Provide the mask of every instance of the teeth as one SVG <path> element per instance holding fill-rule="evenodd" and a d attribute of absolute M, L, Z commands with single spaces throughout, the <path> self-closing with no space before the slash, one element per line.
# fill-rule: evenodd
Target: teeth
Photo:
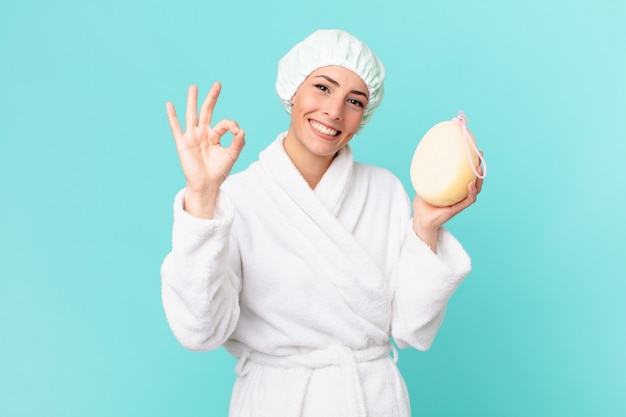
<path fill-rule="evenodd" d="M 326 135 L 332 136 L 336 136 L 339 132 L 339 131 L 329 128 L 321 124 L 314 121 L 311 121 L 311 125 L 319 132 Z"/>

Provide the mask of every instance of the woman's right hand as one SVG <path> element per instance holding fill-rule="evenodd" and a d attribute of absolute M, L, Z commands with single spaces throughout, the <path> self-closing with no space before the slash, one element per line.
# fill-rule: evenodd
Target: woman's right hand
<path fill-rule="evenodd" d="M 184 202 L 185 210 L 193 216 L 203 218 L 213 218 L 213 211 L 220 186 L 228 176 L 233 166 L 245 144 L 245 133 L 235 121 L 225 119 L 211 127 L 211 117 L 221 89 L 220 83 L 215 82 L 210 90 L 200 110 L 199 119 L 197 113 L 197 103 L 198 91 L 197 86 L 191 85 L 188 91 L 185 132 L 183 132 L 179 123 L 174 106 L 171 102 L 167 103 L 166 108 L 170 126 L 186 181 L 186 188 Z M 223 135 L 230 131 L 234 136 L 229 147 L 221 147 L 220 141 Z"/>

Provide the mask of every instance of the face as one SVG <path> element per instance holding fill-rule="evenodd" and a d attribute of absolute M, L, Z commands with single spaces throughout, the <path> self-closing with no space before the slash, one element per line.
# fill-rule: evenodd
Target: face
<path fill-rule="evenodd" d="M 284 145 L 288 154 L 297 166 L 299 161 L 306 161 L 311 159 L 330 161 L 341 148 L 350 141 L 358 129 L 368 102 L 368 91 L 367 87 L 360 77 L 353 72 L 343 67 L 337 66 L 326 66 L 318 69 L 311 73 L 298 89 L 292 99 L 292 105 L 291 124 Z"/>

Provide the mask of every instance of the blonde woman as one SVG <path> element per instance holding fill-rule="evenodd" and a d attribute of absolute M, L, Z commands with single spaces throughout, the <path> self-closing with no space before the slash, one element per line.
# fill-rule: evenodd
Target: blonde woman
<path fill-rule="evenodd" d="M 397 354 L 390 340 L 402 348 L 428 349 L 440 327 L 449 298 L 470 269 L 470 259 L 456 239 L 442 225 L 475 201 L 483 181 L 468 184 L 468 198 L 452 206 L 441 208 L 428 205 L 417 196 L 412 205 L 400 181 L 389 171 L 354 161 L 348 142 L 369 122 L 382 99 L 385 70 L 379 59 L 364 43 L 342 30 L 319 30 L 292 48 L 279 62 L 276 89 L 283 106 L 291 115 L 290 124 L 245 171 L 229 175 L 244 146 L 245 134 L 235 121 L 224 120 L 212 125 L 212 116 L 221 88 L 215 83 L 197 114 L 197 87 L 191 86 L 188 95 L 185 132 L 181 128 L 173 105 L 168 103 L 167 112 L 187 186 L 174 199 L 173 247 L 162 265 L 162 291 L 165 313 L 174 335 L 189 350 L 209 350 L 223 346 L 239 361 L 230 409 L 231 417 L 334 416 L 404 417 L 410 415 L 408 392 L 396 365 Z M 230 146 L 222 147 L 219 140 L 229 131 L 234 135 Z M 381 143 L 393 141 L 392 136 L 380 139 Z"/>

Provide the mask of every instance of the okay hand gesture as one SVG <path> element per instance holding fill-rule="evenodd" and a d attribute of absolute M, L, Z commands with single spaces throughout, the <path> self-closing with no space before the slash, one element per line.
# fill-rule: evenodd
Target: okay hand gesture
<path fill-rule="evenodd" d="M 213 211 L 219 187 L 228 176 L 232 168 L 245 144 L 245 133 L 234 120 L 224 119 L 211 127 L 211 122 L 213 111 L 221 90 L 221 85 L 215 82 L 210 90 L 200 110 L 199 119 L 197 113 L 197 104 L 198 90 L 195 85 L 189 86 L 187 102 L 185 131 L 183 132 L 179 123 L 174 106 L 170 101 L 166 106 L 170 127 L 174 138 L 182 169 L 186 179 L 185 210 L 196 217 L 213 218 Z M 222 138 L 227 132 L 231 132 L 234 136 L 229 147 L 223 147 L 220 142 Z"/>

